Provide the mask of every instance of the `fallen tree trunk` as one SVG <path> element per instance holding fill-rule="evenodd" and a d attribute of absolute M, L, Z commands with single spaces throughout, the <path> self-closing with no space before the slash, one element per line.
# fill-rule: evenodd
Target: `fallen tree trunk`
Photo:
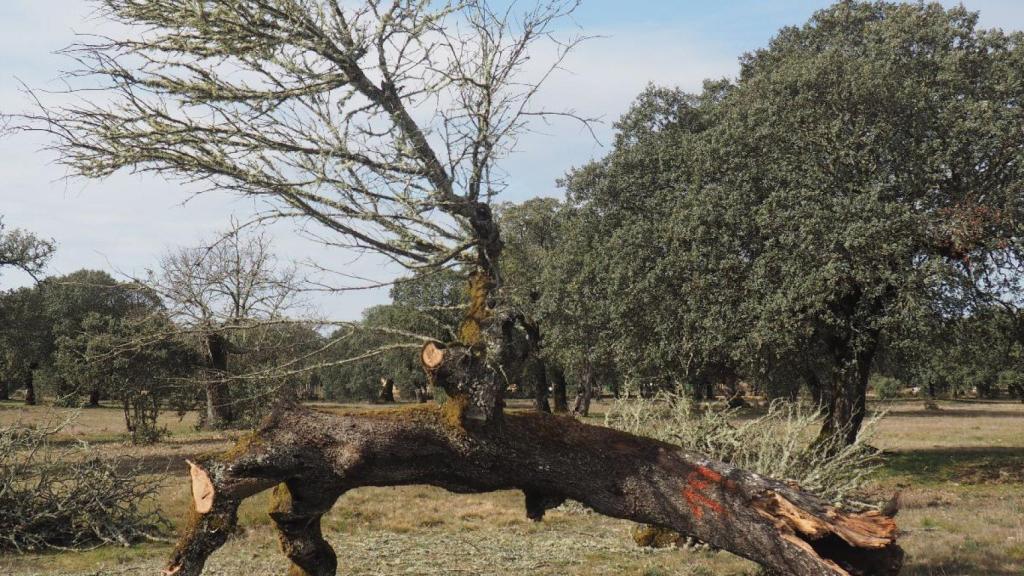
<path fill-rule="evenodd" d="M 666 527 L 750 559 L 778 573 L 805 576 L 897 575 L 904 555 L 896 543 L 896 526 L 890 517 L 874 512 L 857 514 L 839 511 L 820 499 L 781 483 L 690 453 L 672 445 L 544 413 L 508 413 L 498 422 L 489 424 L 463 418 L 458 404 L 422 405 L 373 412 L 322 413 L 295 405 L 281 405 L 259 430 L 225 454 L 192 464 L 193 512 L 165 572 L 181 576 L 199 576 L 207 559 L 231 534 L 240 501 L 258 492 L 276 487 L 271 514 L 279 529 L 283 549 L 294 565 L 291 575 L 334 576 L 337 565 L 335 554 L 320 532 L 320 518 L 345 491 L 364 486 L 432 485 L 465 494 L 517 488 L 525 493 L 526 514 L 536 520 L 566 499 L 576 500 L 607 516 Z"/>

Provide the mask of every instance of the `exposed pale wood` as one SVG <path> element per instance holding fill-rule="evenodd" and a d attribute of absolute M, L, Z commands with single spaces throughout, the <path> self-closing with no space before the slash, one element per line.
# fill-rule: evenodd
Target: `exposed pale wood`
<path fill-rule="evenodd" d="M 421 361 L 425 368 L 432 369 L 439 367 L 443 362 L 445 354 L 445 350 L 439 345 L 433 342 L 428 342 L 423 347 L 421 351 Z"/>
<path fill-rule="evenodd" d="M 200 513 L 207 513 L 212 509 L 215 496 L 215 488 L 207 472 L 201 467 L 188 460 L 187 462 L 190 468 L 191 483 L 194 506 L 195 510 Z"/>

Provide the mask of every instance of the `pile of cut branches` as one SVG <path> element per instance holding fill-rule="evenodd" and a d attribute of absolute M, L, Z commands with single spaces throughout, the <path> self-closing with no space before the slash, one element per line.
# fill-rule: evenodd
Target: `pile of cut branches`
<path fill-rule="evenodd" d="M 37 426 L 21 424 L 0 427 L 0 550 L 23 552 L 51 549 L 80 549 L 109 544 L 126 546 L 143 539 L 157 539 L 169 526 L 157 509 L 148 503 L 159 487 L 159 481 L 142 478 L 136 470 L 119 467 L 116 462 L 96 457 L 89 445 L 81 442 L 55 443 L 55 436 L 67 427 L 72 419 Z"/>

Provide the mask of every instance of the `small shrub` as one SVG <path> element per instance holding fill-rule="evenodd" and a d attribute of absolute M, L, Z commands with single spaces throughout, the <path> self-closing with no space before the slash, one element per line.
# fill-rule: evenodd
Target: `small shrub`
<path fill-rule="evenodd" d="M 125 469 L 110 460 L 96 458 L 88 445 L 84 443 L 56 446 L 53 437 L 71 423 L 67 421 L 38 427 L 20 424 L 0 428 L 0 549 L 24 552 L 51 549 L 80 549 L 105 544 L 129 545 L 144 539 L 154 539 L 169 526 L 160 513 L 148 504 L 159 486 L 159 482 L 140 478 L 135 470 Z"/>
<path fill-rule="evenodd" d="M 159 441 L 168 434 L 167 427 L 158 425 L 161 406 L 159 396 L 145 389 L 140 390 L 131 390 L 123 392 L 122 407 L 125 423 L 133 444 L 151 444 Z"/>
<path fill-rule="evenodd" d="M 899 379 L 888 376 L 880 375 L 871 375 L 869 385 L 879 400 L 890 400 L 898 397 L 901 390 L 905 387 Z"/>

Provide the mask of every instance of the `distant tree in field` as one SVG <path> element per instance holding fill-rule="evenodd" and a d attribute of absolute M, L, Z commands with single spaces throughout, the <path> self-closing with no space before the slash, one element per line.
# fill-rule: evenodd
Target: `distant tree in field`
<path fill-rule="evenodd" d="M 43 365 L 49 362 L 55 348 L 54 337 L 49 316 L 45 314 L 45 301 L 41 292 L 37 286 L 20 288 L 3 293 L 0 297 L 0 316 L 3 320 L 0 330 L 0 369 L 6 386 L 13 383 L 13 388 L 26 388 L 25 403 L 34 406 L 39 400 L 35 384 L 35 372 Z"/>
<path fill-rule="evenodd" d="M 28 119 L 29 127 L 52 133 L 60 161 L 78 176 L 103 177 L 123 169 L 167 175 L 267 201 L 270 218 L 296 218 L 330 244 L 371 252 L 415 273 L 431 273 L 457 265 L 467 283 L 467 306 L 453 343 L 429 341 L 420 348 L 420 364 L 448 398 L 444 405 L 328 414 L 285 402 L 250 438 L 232 450 L 191 464 L 193 495 L 188 524 L 167 565 L 168 574 L 199 576 L 208 558 L 233 533 L 242 499 L 274 487 L 272 515 L 295 573 L 332 576 L 338 560 L 321 532 L 321 519 L 341 494 L 357 486 L 429 484 L 464 493 L 516 488 L 524 490 L 527 515 L 535 521 L 569 497 L 607 515 L 663 525 L 756 560 L 777 572 L 833 576 L 851 572 L 897 573 L 902 562 L 895 524 L 885 515 L 848 512 L 810 494 L 649 439 L 548 414 L 504 411 L 503 390 L 528 360 L 532 347 L 523 334 L 521 315 L 504 296 L 500 263 L 503 241 L 490 204 L 503 188 L 499 161 L 513 149 L 533 118 L 549 115 L 534 102 L 539 89 L 579 40 L 559 33 L 559 23 L 577 7 L 576 0 L 545 0 L 535 4 L 496 6 L 483 0 L 447 1 L 233 0 L 224 3 L 181 0 L 98 0 L 102 13 L 122 25 L 116 36 L 72 47 L 86 93 L 72 105 L 51 107 Z M 848 543 L 814 549 L 808 541 L 825 537 Z M 211 316 L 192 312 L 199 327 Z"/>
<path fill-rule="evenodd" d="M 161 311 L 159 300 L 151 294 L 147 303 L 142 303 L 130 313 L 115 317 L 92 312 L 83 319 L 78 334 L 61 338 L 56 355 L 57 366 L 65 378 L 103 386 L 100 390 L 106 397 L 117 402 L 123 410 L 126 430 L 134 443 L 146 443 L 158 440 L 166 432 L 157 425 L 159 415 L 170 407 L 183 390 L 190 388 L 190 378 L 197 361 L 194 348 L 187 341 L 175 337 L 175 328 Z"/>
<path fill-rule="evenodd" d="M 971 309 L 969 314 L 948 318 L 940 318 L 915 331 L 912 337 L 899 338 L 893 343 L 886 341 L 880 363 L 882 371 L 897 377 L 908 386 L 917 388 L 920 395 L 930 397 L 975 395 L 980 398 L 995 398 L 1005 395 L 1024 399 L 1020 383 L 1024 368 L 1024 354 L 1013 320 L 1000 305 L 989 305 Z"/>
<path fill-rule="evenodd" d="M 94 329 L 97 324 L 115 325 L 130 318 L 139 319 L 160 309 L 159 297 L 141 286 L 116 280 L 107 272 L 83 269 L 66 275 L 46 278 L 39 286 L 45 306 L 40 310 L 50 324 L 56 348 L 55 352 L 59 357 L 62 346 L 74 346 L 74 341 L 88 331 L 85 327 L 87 321 Z M 100 378 L 94 378 L 79 370 L 75 365 L 77 354 L 66 353 L 63 362 L 55 362 L 57 381 L 56 392 L 59 400 L 74 403 L 81 394 L 87 395 L 87 405 L 93 407 L 98 406 L 103 390 L 109 384 Z"/>
<path fill-rule="evenodd" d="M 710 83 L 699 96 L 651 88 L 621 122 L 615 150 L 608 158 L 570 174 L 567 189 L 585 218 L 602 218 L 601 233 L 589 235 L 583 270 L 594 271 L 589 284 L 607 289 L 611 347 L 668 369 L 722 363 L 755 379 L 781 368 L 814 384 L 827 414 L 821 436 L 852 442 L 864 417 L 866 383 L 882 339 L 940 307 L 965 308 L 975 289 L 998 292 L 1003 288 L 979 280 L 1017 273 L 1022 251 L 1020 187 L 1024 179 L 1023 84 L 1017 81 L 1024 50 L 1022 34 L 977 29 L 977 15 L 959 7 L 947 10 L 937 4 L 842 2 L 817 13 L 805 26 L 785 28 L 766 47 L 744 57 L 736 83 Z M 628 326 L 636 318 L 653 319 L 642 331 Z"/>
<path fill-rule="evenodd" d="M 0 348 L 0 399 L 8 399 L 13 383 L 29 384 L 27 402 L 35 403 L 35 386 L 31 386 L 32 370 L 29 366 L 38 361 L 38 351 L 23 354 L 28 347 L 38 346 L 46 347 L 40 342 L 27 343 L 18 339 L 30 333 L 37 333 L 26 324 L 32 322 L 25 314 L 31 311 L 24 307 L 25 299 L 29 297 L 27 292 L 14 291 L 0 296 Z M 19 269 L 36 279 L 41 274 L 55 251 L 55 243 L 51 240 L 43 239 L 29 232 L 19 229 L 7 230 L 0 216 L 0 275 L 6 267 Z"/>
<path fill-rule="evenodd" d="M 159 273 L 152 278 L 149 285 L 165 300 L 171 319 L 196 336 L 206 372 L 198 376 L 204 384 L 206 399 L 204 423 L 212 427 L 231 425 L 236 419 L 229 380 L 233 371 L 229 363 L 232 356 L 246 353 L 259 345 L 253 338 L 272 333 L 257 327 L 265 322 L 286 322 L 285 314 L 297 301 L 298 283 L 294 269 L 280 264 L 273 252 L 270 238 L 263 233 L 248 233 L 243 230 L 235 229 L 205 245 L 178 249 L 165 254 L 161 260 Z"/>
<path fill-rule="evenodd" d="M 230 359 L 228 385 L 231 397 L 231 412 L 237 426 L 255 426 L 270 410 L 278 399 L 285 398 L 293 399 L 302 397 L 305 392 L 314 390 L 323 373 L 319 367 L 327 358 L 328 342 L 319 332 L 320 326 L 311 321 L 284 317 L 274 321 L 254 321 L 250 327 L 232 330 L 229 335 L 232 352 Z"/>
<path fill-rule="evenodd" d="M 571 362 L 571 349 L 558 340 L 572 339 L 580 334 L 579 325 L 573 324 L 558 306 L 545 306 L 550 300 L 550 293 L 560 289 L 556 286 L 547 286 L 548 281 L 557 284 L 559 276 L 551 271 L 557 255 L 564 247 L 564 208 L 560 200 L 549 198 L 537 198 L 518 204 L 504 204 L 498 207 L 498 219 L 502 228 L 505 245 L 503 250 L 501 264 L 503 275 L 508 278 L 507 289 L 508 296 L 525 315 L 534 333 L 532 337 L 537 347 L 530 365 L 525 372 L 528 385 L 535 389 L 535 401 L 539 410 L 548 411 L 547 389 L 552 388 L 555 413 L 568 412 L 564 363 Z M 548 347 L 545 342 L 557 344 Z"/>
<path fill-rule="evenodd" d="M 19 229 L 7 230 L 0 217 L 0 272 L 6 267 L 11 267 L 19 269 L 35 278 L 42 272 L 55 251 L 55 243 L 51 240 L 43 239 L 29 232 Z"/>

